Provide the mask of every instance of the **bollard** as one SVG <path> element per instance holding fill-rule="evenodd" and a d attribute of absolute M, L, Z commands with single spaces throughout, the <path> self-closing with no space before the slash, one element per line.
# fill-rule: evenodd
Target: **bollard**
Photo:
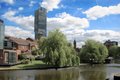
<path fill-rule="evenodd" d="M 120 80 L 120 73 L 115 75 L 114 76 L 114 80 Z"/>
<path fill-rule="evenodd" d="M 120 76 L 114 76 L 114 80 L 120 80 Z"/>

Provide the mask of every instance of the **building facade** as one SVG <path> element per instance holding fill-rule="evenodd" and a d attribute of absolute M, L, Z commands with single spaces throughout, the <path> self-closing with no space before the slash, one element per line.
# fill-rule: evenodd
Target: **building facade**
<path fill-rule="evenodd" d="M 118 46 L 118 42 L 116 41 L 106 40 L 108 41 L 105 41 L 104 45 L 108 48 L 110 48 L 112 46 Z"/>
<path fill-rule="evenodd" d="M 46 21 L 47 23 L 46 13 L 46 9 L 41 7 L 39 9 L 35 11 L 35 15 L 34 26 L 35 38 L 36 40 L 40 39 L 40 37 L 48 35 L 45 33 L 47 33 L 46 26 L 47 26 Z"/>
<path fill-rule="evenodd" d="M 3 21 L 1 19 L 0 21 L 0 65 L 12 65 L 17 64 L 18 60 L 18 55 L 22 53 L 26 53 L 29 52 L 30 53 L 32 49 L 33 48 L 38 46 L 35 45 L 37 45 L 36 41 L 31 39 L 32 38 L 27 38 L 26 40 L 24 39 L 18 38 L 7 36 L 4 35 L 5 30 L 5 26 Z"/>
<path fill-rule="evenodd" d="M 31 53 L 32 48 L 37 48 L 37 42 L 31 39 L 25 39 L 27 40 L 20 38 L 13 37 L 9 36 L 6 36 L 5 39 L 6 40 L 4 44 L 5 48 L 8 49 L 8 48 L 16 51 L 18 56 L 19 54 L 23 53 Z"/>
<path fill-rule="evenodd" d="M 5 28 L 4 30 L 5 26 L 4 23 L 1 19 L 0 21 L 0 49 L 3 49 L 4 48 L 3 43 L 4 45 L 4 36 Z"/>
<path fill-rule="evenodd" d="M 12 42 L 8 42 L 5 38 L 4 31 L 5 33 L 5 28 L 4 21 L 0 20 L 0 65 L 7 65 L 16 64 L 17 62 L 17 56 L 16 51 L 12 49 Z M 4 45 L 7 41 L 8 43 L 7 44 L 9 45 Z"/>
<path fill-rule="evenodd" d="M 4 47 L 4 33 L 5 29 L 4 31 L 5 26 L 3 20 L 0 19 L 0 63 L 3 63 L 4 59 L 4 53 L 3 55 L 4 49 L 3 51 Z"/>

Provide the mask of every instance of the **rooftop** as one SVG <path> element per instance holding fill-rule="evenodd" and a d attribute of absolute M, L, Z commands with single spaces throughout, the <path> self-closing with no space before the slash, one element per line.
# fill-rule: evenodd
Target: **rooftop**
<path fill-rule="evenodd" d="M 5 39 L 7 39 L 20 45 L 33 45 L 37 44 L 35 40 L 32 41 L 23 39 L 22 38 L 18 38 L 9 36 L 6 36 Z"/>

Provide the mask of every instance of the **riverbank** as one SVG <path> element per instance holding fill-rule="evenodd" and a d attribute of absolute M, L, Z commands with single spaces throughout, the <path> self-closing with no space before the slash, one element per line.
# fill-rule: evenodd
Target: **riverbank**
<path fill-rule="evenodd" d="M 29 62 L 28 64 L 20 64 L 13 66 L 0 66 L 0 71 L 13 70 L 31 70 L 42 69 L 40 70 L 47 69 L 56 69 L 67 68 L 71 68 L 69 67 L 52 67 L 54 66 L 46 65 L 45 63 L 41 61 L 31 61 L 33 62 Z M 82 65 L 87 65 L 85 64 L 79 64 Z"/>
<path fill-rule="evenodd" d="M 40 69 L 38 68 L 42 69 L 50 67 L 51 66 L 46 65 L 44 62 L 40 61 L 31 61 L 33 62 L 29 62 L 28 64 L 20 64 L 12 66 L 0 66 L 0 70 L 23 70 L 36 69 Z"/>

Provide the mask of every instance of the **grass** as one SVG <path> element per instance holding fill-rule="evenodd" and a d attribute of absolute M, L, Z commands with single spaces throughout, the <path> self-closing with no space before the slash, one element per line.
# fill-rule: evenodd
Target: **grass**
<path fill-rule="evenodd" d="M 21 64 L 13 66 L 7 67 L 0 67 L 0 70 L 12 70 L 25 69 L 42 69 L 50 67 L 50 66 L 45 64 L 44 62 L 40 61 L 33 61 L 31 62 L 27 63 L 29 64 Z"/>

